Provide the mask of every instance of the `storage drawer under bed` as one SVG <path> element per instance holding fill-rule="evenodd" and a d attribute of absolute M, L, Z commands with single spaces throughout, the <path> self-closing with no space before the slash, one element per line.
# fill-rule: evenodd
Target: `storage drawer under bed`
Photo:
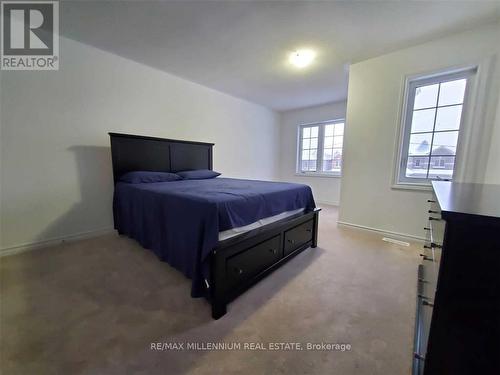
<path fill-rule="evenodd" d="M 278 235 L 270 239 L 260 243 L 233 256 L 226 260 L 226 275 L 229 289 L 230 288 L 237 285 L 255 276 L 266 269 L 271 266 L 282 258 L 282 252 L 280 248 L 280 236 Z"/>
<path fill-rule="evenodd" d="M 310 220 L 291 229 L 285 232 L 284 252 L 284 256 L 286 256 L 301 246 L 312 240 L 313 236 L 313 222 L 314 221 Z"/>

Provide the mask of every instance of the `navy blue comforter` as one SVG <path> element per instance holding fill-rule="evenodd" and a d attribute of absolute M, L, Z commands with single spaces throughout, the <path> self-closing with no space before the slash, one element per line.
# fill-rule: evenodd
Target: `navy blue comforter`
<path fill-rule="evenodd" d="M 135 239 L 144 247 L 151 250 L 162 260 L 181 271 L 193 281 L 191 295 L 195 297 L 203 296 L 205 291 L 203 278 L 209 279 L 209 266 L 208 257 L 211 251 L 218 244 L 218 232 L 250 224 L 263 218 L 300 208 L 313 209 L 315 204 L 310 187 L 300 184 L 221 178 L 211 179 L 133 184 L 118 182 L 115 187 L 113 207 L 115 228 L 121 233 Z"/>

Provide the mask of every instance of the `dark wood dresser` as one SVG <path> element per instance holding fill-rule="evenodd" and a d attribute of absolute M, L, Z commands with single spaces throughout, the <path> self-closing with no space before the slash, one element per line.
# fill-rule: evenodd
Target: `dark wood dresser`
<path fill-rule="evenodd" d="M 427 240 L 421 255 L 422 261 L 418 269 L 417 307 L 415 328 L 413 374 L 438 375 L 477 375 L 500 374 L 500 185 L 472 184 L 437 181 L 432 183 L 433 189 L 433 198 L 428 201 L 429 220 L 426 229 L 428 233 Z"/>

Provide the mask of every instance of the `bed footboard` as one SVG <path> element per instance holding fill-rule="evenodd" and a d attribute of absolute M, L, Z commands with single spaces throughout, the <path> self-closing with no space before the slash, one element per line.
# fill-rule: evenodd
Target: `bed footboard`
<path fill-rule="evenodd" d="M 227 312 L 227 304 L 260 280 L 302 251 L 310 247 L 315 248 L 317 244 L 318 223 L 320 209 L 315 209 L 259 228 L 221 242 L 213 251 L 211 257 L 211 281 L 209 285 L 213 319 L 219 319 Z"/>

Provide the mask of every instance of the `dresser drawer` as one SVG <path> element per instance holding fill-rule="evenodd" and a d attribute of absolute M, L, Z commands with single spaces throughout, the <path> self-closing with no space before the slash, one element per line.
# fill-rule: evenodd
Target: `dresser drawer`
<path fill-rule="evenodd" d="M 428 200 L 429 206 L 429 210 L 432 211 L 431 214 L 437 214 L 439 217 L 441 211 L 437 198 L 434 193 L 433 196 L 431 199 L 432 200 Z"/>
<path fill-rule="evenodd" d="M 432 304 L 423 298 L 417 297 L 417 307 L 415 331 L 414 346 L 414 363 L 413 374 L 423 374 L 425 358 L 427 353 L 427 348 L 433 309 Z"/>
<path fill-rule="evenodd" d="M 432 287 L 433 295 L 437 287 L 437 281 L 440 267 L 441 259 L 441 249 L 435 245 L 427 241 L 424 246 L 421 255 L 422 274 L 421 278 L 425 280 Z"/>
<path fill-rule="evenodd" d="M 423 266 L 419 266 L 419 276 L 417 289 L 416 314 L 414 341 L 414 350 L 413 373 L 414 375 L 423 374 L 424 365 L 430 329 L 433 307 L 433 301 L 423 296 L 425 292 L 425 284 L 421 280 L 424 274 Z"/>
<path fill-rule="evenodd" d="M 282 253 L 280 250 L 280 236 L 278 235 L 229 258 L 226 263 L 226 275 L 229 289 L 255 276 L 269 267 L 281 259 Z"/>
<path fill-rule="evenodd" d="M 445 222 L 445 221 L 441 219 L 442 220 L 430 220 L 429 222 L 430 234 L 430 239 L 432 243 L 442 246 L 444 240 Z"/>
<path fill-rule="evenodd" d="M 296 249 L 308 242 L 312 241 L 313 235 L 313 221 L 311 220 L 300 225 L 285 232 L 284 255 L 285 256 L 292 252 Z"/>
<path fill-rule="evenodd" d="M 437 282 L 438 276 L 439 266 L 436 262 L 428 261 L 423 260 L 421 266 L 419 276 L 419 280 L 421 283 L 422 290 L 421 292 L 422 296 L 426 297 L 433 300 L 434 299 L 437 287 Z"/>
<path fill-rule="evenodd" d="M 439 245 L 429 241 L 424 243 L 422 255 L 425 255 L 424 259 L 428 258 L 439 265 L 441 257 L 442 252 L 442 248 L 441 245 Z"/>

